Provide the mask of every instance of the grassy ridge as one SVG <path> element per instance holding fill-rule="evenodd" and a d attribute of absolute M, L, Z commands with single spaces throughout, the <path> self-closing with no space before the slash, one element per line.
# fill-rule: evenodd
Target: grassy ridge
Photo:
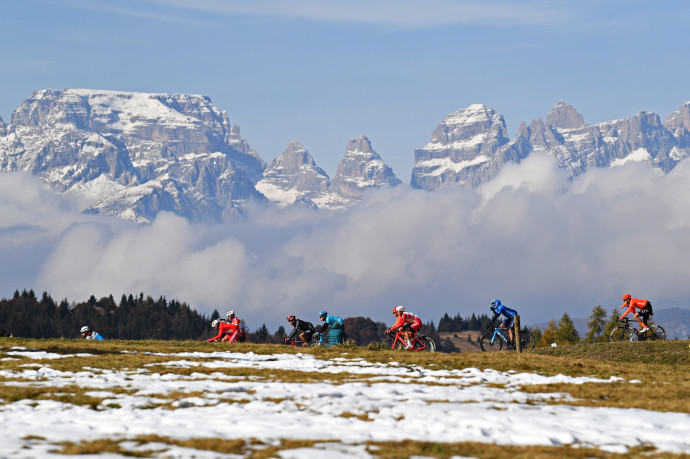
<path fill-rule="evenodd" d="M 61 359 L 34 361 L 62 371 L 80 371 L 87 366 L 89 371 L 134 369 L 145 367 L 158 373 L 221 372 L 233 376 L 290 382 L 328 381 L 335 384 L 356 380 L 367 381 L 367 375 L 314 373 L 288 370 L 239 368 L 216 369 L 168 367 L 158 364 L 189 357 L 156 354 L 226 351 L 261 354 L 299 353 L 312 354 L 319 358 L 360 358 L 373 362 L 398 362 L 404 365 L 419 365 L 432 370 L 474 368 L 537 373 L 549 376 L 560 374 L 571 376 L 620 377 L 625 381 L 612 383 L 556 384 L 523 386 L 519 390 L 532 393 L 568 393 L 577 400 L 568 405 L 648 409 L 690 413 L 690 382 L 687 377 L 690 364 L 689 341 L 584 344 L 530 350 L 518 355 L 514 352 L 450 354 L 395 351 L 374 347 L 299 348 L 276 345 L 206 343 L 202 341 L 123 341 L 113 340 L 97 342 L 83 340 L 0 338 L 0 358 L 6 357 L 14 346 L 66 355 L 91 354 L 96 357 L 70 357 Z M 558 446 L 504 446 L 472 442 L 450 443 L 407 441 L 399 442 L 366 442 L 366 450 L 375 457 L 394 458 L 415 456 L 440 457 L 456 456 L 545 458 L 568 457 L 594 457 L 623 458 L 647 455 L 654 457 L 689 457 L 654 451 L 651 447 L 639 447 L 624 454 L 615 454 L 588 447 Z M 56 445 L 55 452 L 66 454 L 95 454 L 106 452 L 131 456 L 149 457 L 156 456 L 161 444 L 203 450 L 238 454 L 257 459 L 277 456 L 279 452 L 301 447 L 312 447 L 321 442 L 284 440 L 267 445 L 252 439 L 228 440 L 220 438 L 191 438 L 183 440 L 154 436 L 123 439 L 101 439 Z M 50 399 L 101 409 L 102 399 L 87 395 L 88 389 L 72 387 L 41 388 L 0 384 L 0 404 L 29 399 Z M 0 360 L 0 369 L 22 371 L 28 359 Z M 195 394 L 169 393 L 155 396 L 169 401 L 160 407 L 170 410 L 173 400 Z M 127 445 L 133 441 L 144 447 L 134 452 Z M 124 387 L 110 392 L 130 392 Z M 36 436 L 37 443 L 46 440 Z"/>
<path fill-rule="evenodd" d="M 83 366 L 112 370 L 139 368 L 152 364 L 151 371 L 184 374 L 192 372 L 212 372 L 216 369 L 167 367 L 160 365 L 161 356 L 154 353 L 172 354 L 183 352 L 209 352 L 230 350 L 243 353 L 250 352 L 258 354 L 305 353 L 324 359 L 340 357 L 364 359 L 368 361 L 386 363 L 394 361 L 406 365 L 418 365 L 432 370 L 474 368 L 504 371 L 532 372 L 544 375 L 591 376 L 600 378 L 621 377 L 625 381 L 607 384 L 591 383 L 578 385 L 568 384 L 530 385 L 520 388 L 526 392 L 567 392 L 578 400 L 569 404 L 606 407 L 633 408 L 690 413 L 690 380 L 687 376 L 690 365 L 690 349 L 687 341 L 582 344 L 552 348 L 535 349 L 519 354 L 513 352 L 450 354 L 397 351 L 350 346 L 330 348 L 301 348 L 277 345 L 207 343 L 198 341 L 109 341 L 97 342 L 82 340 L 0 338 L 0 357 L 4 357 L 12 345 L 62 354 L 90 353 L 98 358 L 72 358 L 44 361 L 56 370 L 69 371 L 80 371 Z M 224 369 L 225 374 L 242 377 L 250 376 L 287 382 L 304 382 L 327 381 L 336 384 L 348 381 L 367 381 L 367 375 L 242 368 Z M 15 400 L 22 395 L 15 390 L 0 386 L 0 398 Z M 23 360 L 0 361 L 0 369 L 19 370 Z M 186 357 L 166 356 L 165 361 L 182 359 Z"/>

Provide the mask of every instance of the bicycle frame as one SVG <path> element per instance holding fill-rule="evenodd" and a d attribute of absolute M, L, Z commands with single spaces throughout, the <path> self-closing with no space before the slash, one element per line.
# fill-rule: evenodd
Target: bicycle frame
<path fill-rule="evenodd" d="M 397 343 L 400 343 L 402 347 L 408 350 L 413 351 L 422 351 L 427 349 L 426 344 L 419 339 L 417 332 L 411 331 L 411 337 L 412 349 L 407 349 L 407 345 L 405 341 L 403 332 L 397 331 L 396 332 L 391 346 L 392 350 L 396 348 Z"/>
<path fill-rule="evenodd" d="M 507 328 L 497 326 L 493 326 L 494 330 L 493 329 L 493 334 L 491 339 L 490 344 L 494 343 L 497 336 L 501 338 L 506 344 L 510 341 L 509 340 L 505 335 L 505 333 L 508 333 L 509 329 Z"/>
<path fill-rule="evenodd" d="M 310 346 L 323 346 L 328 347 L 328 342 L 327 338 L 321 333 L 317 332 L 313 334 L 312 339 L 307 345 Z M 301 346 L 304 342 L 300 339 L 296 340 L 291 340 L 290 343 L 293 347 Z"/>

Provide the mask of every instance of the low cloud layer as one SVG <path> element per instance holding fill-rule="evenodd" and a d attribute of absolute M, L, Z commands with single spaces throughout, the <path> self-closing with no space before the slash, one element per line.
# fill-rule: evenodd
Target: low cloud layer
<path fill-rule="evenodd" d="M 650 299 L 656 308 L 684 306 L 690 294 L 690 268 L 684 257 L 690 250 L 690 161 L 681 162 L 668 176 L 641 164 L 596 170 L 570 181 L 549 157 L 534 154 L 520 164 L 507 165 L 496 179 L 476 191 L 461 187 L 433 192 L 413 190 L 404 186 L 372 192 L 359 207 L 343 212 L 314 212 L 303 210 L 252 208 L 249 222 L 228 226 L 199 226 L 171 214 L 161 214 L 151 226 L 137 226 L 112 219 L 78 214 L 75 202 L 52 193 L 30 176 L 0 174 L 0 253 L 4 259 L 0 295 L 9 297 L 15 289 L 30 288 L 51 293 L 55 298 L 83 301 L 90 295 L 141 293 L 180 299 L 205 313 L 234 307 L 253 330 L 265 322 L 273 330 L 291 313 L 314 321 L 320 308 L 344 317 L 362 315 L 390 323 L 390 308 L 399 303 L 435 324 L 443 313 L 467 315 L 486 312 L 493 297 L 519 310 L 525 323 L 541 322 L 568 313 L 573 317 L 586 317 L 598 303 L 608 310 L 618 306 L 623 292 Z"/>

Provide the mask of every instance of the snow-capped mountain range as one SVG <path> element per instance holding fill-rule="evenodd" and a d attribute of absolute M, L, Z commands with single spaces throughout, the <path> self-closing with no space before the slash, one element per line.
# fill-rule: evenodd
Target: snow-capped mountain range
<path fill-rule="evenodd" d="M 194 221 L 231 221 L 243 215 L 248 201 L 272 203 L 279 206 L 298 205 L 322 209 L 338 209 L 356 205 L 365 190 L 402 183 L 363 136 L 350 140 L 332 181 L 298 141 L 290 142 L 282 153 L 268 165 L 240 134 L 239 126 L 231 124 L 227 113 L 215 107 L 207 96 L 134 93 L 99 90 L 69 89 L 60 91 L 39 89 L 15 110 L 9 125 L 0 119 L 0 171 L 29 171 L 61 192 L 74 193 L 84 200 L 83 212 L 112 215 L 138 222 L 151 222 L 160 211 L 170 211 Z M 574 108 L 560 101 L 545 118 L 522 124 L 515 139 L 509 139 L 503 117 L 480 103 L 449 114 L 433 131 L 430 143 L 414 151 L 414 164 L 410 186 L 430 190 L 461 183 L 474 187 L 492 179 L 506 163 L 520 161 L 536 150 L 552 155 L 573 177 L 593 167 L 611 167 L 630 161 L 643 161 L 666 172 L 690 154 L 690 103 L 686 103 L 662 122 L 657 114 L 643 112 L 629 118 L 589 126 Z"/>
<path fill-rule="evenodd" d="M 594 167 L 612 167 L 631 161 L 643 161 L 668 173 L 679 161 L 690 155 L 690 102 L 684 104 L 662 122 L 657 114 L 642 112 L 633 117 L 591 125 L 585 124 L 583 117 L 570 105 L 559 101 L 549 113 L 545 122 L 540 119 L 532 121 L 528 127 L 523 121 L 514 140 L 508 138 L 503 117 L 483 105 L 474 105 L 448 115 L 432 133 L 430 144 L 416 150 L 411 186 L 431 190 L 461 182 L 473 187 L 492 179 L 506 162 L 518 162 L 534 151 L 541 151 L 556 158 L 560 166 L 568 171 L 571 177 L 581 174 Z"/>

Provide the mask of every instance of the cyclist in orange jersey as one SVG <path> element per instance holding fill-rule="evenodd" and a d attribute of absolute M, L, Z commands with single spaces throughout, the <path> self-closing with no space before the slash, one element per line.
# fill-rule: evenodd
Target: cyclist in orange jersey
<path fill-rule="evenodd" d="M 632 298 L 630 294 L 625 294 L 622 299 L 625 303 L 620 308 L 627 308 L 624 314 L 618 319 L 621 320 L 636 309 L 633 316 L 639 323 L 642 327 L 640 333 L 644 333 L 649 329 L 647 325 L 650 316 L 653 315 L 652 305 L 648 300 Z"/>

